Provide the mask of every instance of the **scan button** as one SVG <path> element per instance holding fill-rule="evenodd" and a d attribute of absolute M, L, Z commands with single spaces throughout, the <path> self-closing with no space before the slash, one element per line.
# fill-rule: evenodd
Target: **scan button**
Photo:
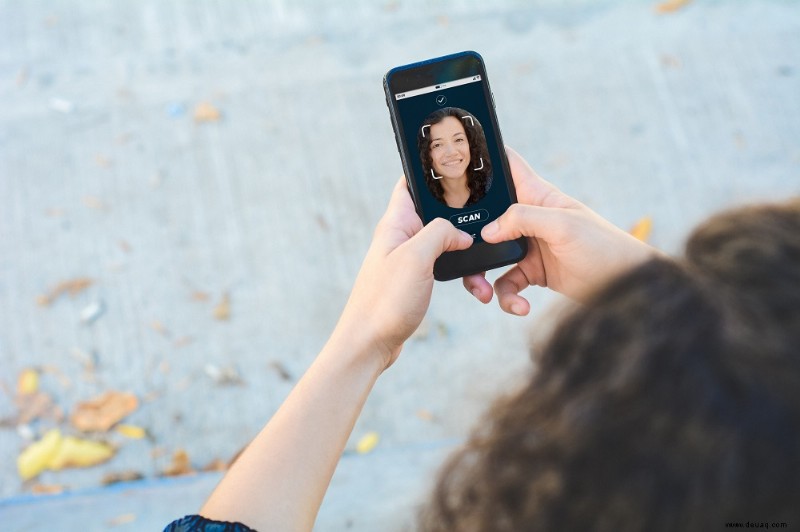
<path fill-rule="evenodd" d="M 450 217 L 450 220 L 453 225 L 457 227 L 474 223 L 488 221 L 489 215 L 488 211 L 484 209 L 477 210 L 458 214 Z"/>

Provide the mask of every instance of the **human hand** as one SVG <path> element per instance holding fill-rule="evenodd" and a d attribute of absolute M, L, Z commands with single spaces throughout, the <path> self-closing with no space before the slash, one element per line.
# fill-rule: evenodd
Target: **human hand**
<path fill-rule="evenodd" d="M 519 203 L 511 205 L 507 211 L 496 220 L 483 228 L 481 235 L 486 242 L 493 243 L 527 237 L 529 250 L 525 258 L 496 280 L 493 287 L 485 278 L 485 273 L 468 276 L 463 279 L 464 286 L 481 302 L 488 303 L 496 291 L 501 308 L 508 313 L 526 315 L 530 309 L 530 303 L 518 293 L 530 285 L 548 287 L 569 297 L 580 300 L 595 286 L 626 269 L 655 255 L 658 251 L 615 226 L 576 200 L 568 196 L 536 174 L 523 158 L 510 148 L 506 148 Z"/>
<path fill-rule="evenodd" d="M 334 335 L 357 345 L 368 347 L 367 352 L 378 350 L 382 358 L 382 369 L 388 368 L 396 359 L 404 343 L 420 324 L 429 305 L 434 278 L 433 269 L 434 262 L 443 252 L 466 249 L 472 245 L 473 240 L 470 235 L 457 229 L 447 220 L 438 217 L 423 227 L 406 187 L 405 179 L 401 178 L 396 185 L 385 214 L 376 227 L 372 241 Z"/>

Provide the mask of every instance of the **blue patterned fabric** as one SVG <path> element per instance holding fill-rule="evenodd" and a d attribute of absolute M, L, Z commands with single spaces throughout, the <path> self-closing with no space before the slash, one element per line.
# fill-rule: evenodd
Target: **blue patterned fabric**
<path fill-rule="evenodd" d="M 164 530 L 164 532 L 256 532 L 255 530 L 241 523 L 214 521 L 203 517 L 199 515 L 188 515 L 169 524 Z"/>

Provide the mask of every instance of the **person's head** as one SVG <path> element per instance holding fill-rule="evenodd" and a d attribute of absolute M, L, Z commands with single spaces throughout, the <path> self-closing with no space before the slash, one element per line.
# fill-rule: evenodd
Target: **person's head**
<path fill-rule="evenodd" d="M 615 279 L 562 321 L 536 357 L 536 371 L 522 390 L 494 405 L 481 426 L 445 466 L 431 501 L 421 514 L 422 530 L 475 531 L 568 530 L 627 531 L 717 530 L 734 521 L 800 522 L 800 271 L 800 199 L 784 205 L 745 208 L 718 215 L 697 229 L 687 243 L 684 259 L 654 259 Z"/>
<path fill-rule="evenodd" d="M 491 184 L 492 170 L 485 136 L 481 124 L 473 115 L 462 109 L 451 107 L 447 107 L 436 111 L 427 117 L 417 133 L 418 148 L 427 184 L 434 197 L 441 202 L 446 203 L 442 180 L 461 181 L 465 179 L 469 192 L 468 204 L 474 203 L 483 197 Z"/>

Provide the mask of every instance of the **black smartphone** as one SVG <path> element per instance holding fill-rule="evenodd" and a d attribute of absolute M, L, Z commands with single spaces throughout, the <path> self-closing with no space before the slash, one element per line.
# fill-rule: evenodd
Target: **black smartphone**
<path fill-rule="evenodd" d="M 501 215 L 517 199 L 495 111 L 493 98 L 482 57 L 472 50 L 459 53 L 393 68 L 384 77 L 384 88 L 395 136 L 410 192 L 418 214 L 425 225 L 437 217 L 449 219 L 454 226 L 472 235 L 475 241 L 469 249 L 444 253 L 434 264 L 434 277 L 441 282 L 519 262 L 528 251 L 525 238 L 494 244 L 485 243 L 480 236 L 481 228 Z"/>

